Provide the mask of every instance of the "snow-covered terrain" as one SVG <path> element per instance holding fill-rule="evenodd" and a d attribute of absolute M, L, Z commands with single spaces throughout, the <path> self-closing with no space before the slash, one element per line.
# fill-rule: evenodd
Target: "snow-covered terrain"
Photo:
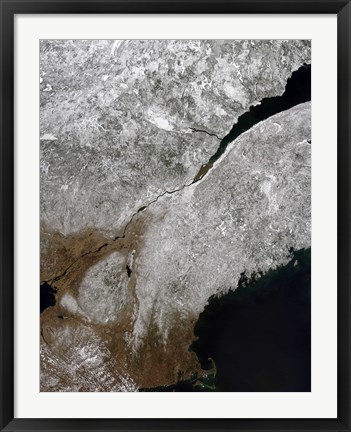
<path fill-rule="evenodd" d="M 283 94 L 288 77 L 304 63 L 310 63 L 310 42 L 301 41 L 41 41 L 41 279 L 57 288 L 56 305 L 41 313 L 41 391 L 135 391 L 139 388 L 171 384 L 201 370 L 196 354 L 187 351 L 194 338 L 194 324 L 210 297 L 235 288 L 242 272 L 264 272 L 288 261 L 290 248 L 298 249 L 310 246 L 311 103 L 303 103 L 260 122 L 229 144 L 225 152 L 202 179 L 194 183 L 194 176 L 216 151 L 222 137 L 227 134 L 240 115 L 264 98 Z"/>

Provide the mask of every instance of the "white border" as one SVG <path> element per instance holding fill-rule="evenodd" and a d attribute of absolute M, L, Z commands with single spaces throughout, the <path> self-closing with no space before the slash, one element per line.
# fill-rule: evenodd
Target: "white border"
<path fill-rule="evenodd" d="M 19 418 L 96 417 L 114 418 L 165 417 L 302 418 L 335 418 L 337 414 L 336 393 L 336 316 L 336 81 L 336 15 L 204 15 L 200 16 L 166 15 L 100 15 L 94 16 L 40 15 L 17 15 L 15 19 L 15 204 L 15 315 L 15 416 Z M 312 386 L 312 393 L 39 393 L 39 195 L 39 97 L 38 39 L 62 39 L 66 38 L 93 39 L 245 39 L 312 39 L 312 149 Z"/>

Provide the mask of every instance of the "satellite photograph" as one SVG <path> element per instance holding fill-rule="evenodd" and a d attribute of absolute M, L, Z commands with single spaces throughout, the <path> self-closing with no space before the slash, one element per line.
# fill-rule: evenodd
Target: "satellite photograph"
<path fill-rule="evenodd" d="M 311 392 L 311 44 L 309 40 L 40 40 L 40 280 L 40 392 Z"/>

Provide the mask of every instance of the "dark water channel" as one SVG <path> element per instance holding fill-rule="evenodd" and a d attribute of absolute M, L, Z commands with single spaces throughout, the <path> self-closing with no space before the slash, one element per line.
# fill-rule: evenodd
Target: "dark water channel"
<path fill-rule="evenodd" d="M 311 65 L 304 64 L 297 70 L 293 72 L 291 76 L 287 81 L 284 93 L 280 96 L 264 98 L 259 105 L 251 106 L 249 110 L 240 116 L 229 133 L 223 138 L 215 154 L 211 156 L 208 162 L 201 167 L 194 179 L 195 182 L 203 178 L 212 167 L 215 161 L 219 159 L 225 151 L 229 143 L 235 140 L 239 135 L 248 130 L 256 124 L 278 113 L 289 109 L 297 105 L 311 100 Z"/>
<path fill-rule="evenodd" d="M 219 298 L 212 297 L 204 311 L 200 316 L 194 330 L 198 339 L 190 348 L 198 357 L 203 369 L 208 370 L 208 377 L 204 380 L 196 377 L 167 386 L 140 390 L 147 391 L 175 392 L 180 391 L 224 391 L 247 392 L 282 391 L 311 391 L 311 274 L 310 249 L 297 251 L 290 249 L 291 260 L 287 265 L 263 275 L 256 280 L 256 275 L 248 276 L 242 273 L 237 289 Z M 304 64 L 288 79 L 284 93 L 280 96 L 263 99 L 259 105 L 250 107 L 249 111 L 240 116 L 237 122 L 227 136 L 223 138 L 216 152 L 194 177 L 193 184 L 203 178 L 225 151 L 229 143 L 259 122 L 297 105 L 311 100 L 311 65 Z"/>

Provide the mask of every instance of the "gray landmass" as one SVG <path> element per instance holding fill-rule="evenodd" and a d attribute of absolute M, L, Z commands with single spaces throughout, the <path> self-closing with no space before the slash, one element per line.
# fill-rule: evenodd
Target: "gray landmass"
<path fill-rule="evenodd" d="M 226 135 L 239 116 L 265 97 L 283 94 L 288 77 L 305 62 L 310 62 L 310 45 L 308 41 L 138 41 L 69 41 L 41 41 L 41 89 L 40 130 L 41 136 L 41 219 L 48 229 L 67 235 L 92 228 L 102 231 L 106 235 L 114 236 L 121 233 L 131 214 L 167 190 L 173 190 L 189 182 L 218 147 L 218 138 Z M 217 136 L 199 132 L 193 132 L 191 128 L 207 131 Z"/>
<path fill-rule="evenodd" d="M 139 299 L 138 317 L 134 326 L 134 336 L 142 339 L 152 320 L 156 322 L 161 337 L 166 338 L 170 328 L 174 323 L 173 316 L 177 315 L 177 326 L 180 318 L 187 322 L 202 311 L 209 297 L 215 293 L 223 294 L 231 288 L 235 288 L 241 273 L 245 271 L 249 274 L 260 271 L 264 272 L 290 260 L 288 248 L 301 249 L 310 245 L 310 142 L 310 104 L 306 103 L 279 114 L 259 124 L 238 138 L 224 156 L 203 180 L 188 187 L 176 194 L 164 197 L 146 209 L 150 215 L 141 216 L 150 218 L 140 251 L 136 255 L 135 264 L 137 275 L 137 295 Z"/>

